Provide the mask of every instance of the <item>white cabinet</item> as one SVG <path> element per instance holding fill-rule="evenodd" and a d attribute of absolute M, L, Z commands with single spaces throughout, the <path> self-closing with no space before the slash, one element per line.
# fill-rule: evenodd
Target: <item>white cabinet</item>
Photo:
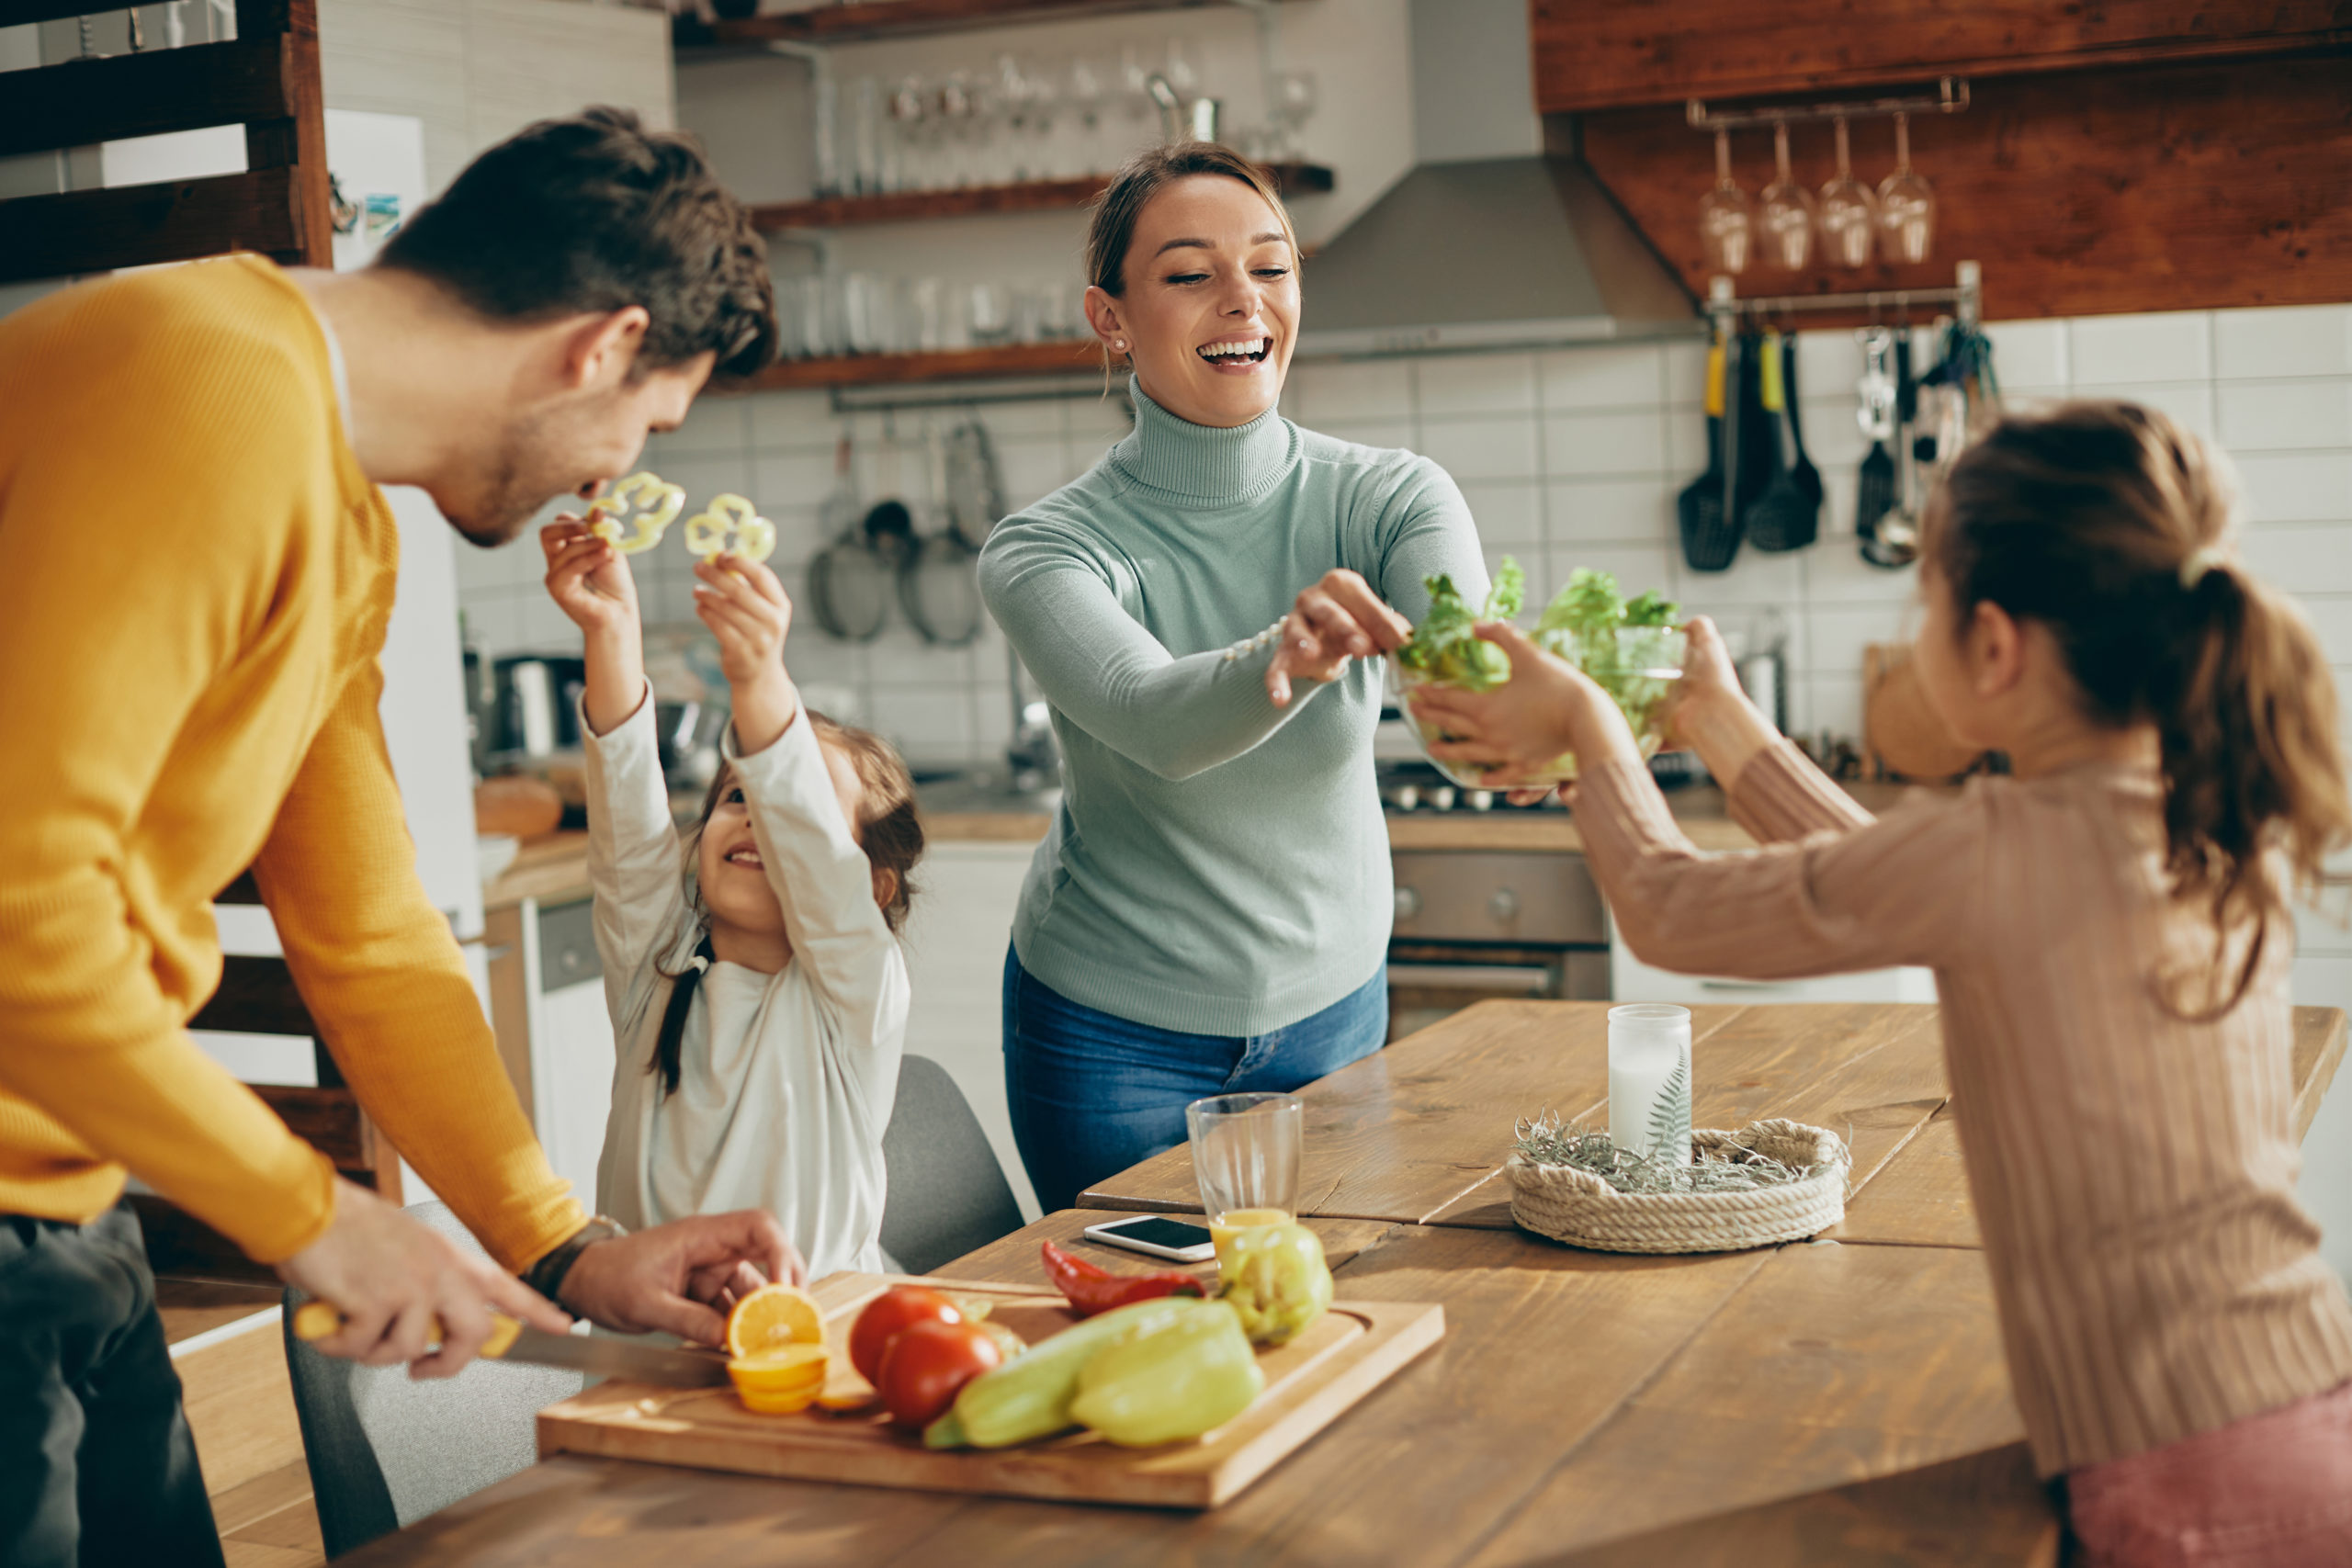
<path fill-rule="evenodd" d="M 486 925 L 492 1011 L 500 1052 L 553 1169 L 573 1184 L 575 1197 L 594 1208 L 597 1170 L 609 1110 L 615 1046 L 590 920 L 591 905 L 584 900 L 548 905 L 527 898 L 489 910 Z"/>
<path fill-rule="evenodd" d="M 1688 1006 L 1705 1003 L 1822 1002 L 1936 1002 L 1937 995 L 1931 970 L 1907 967 L 1786 980 L 1762 981 L 1676 974 L 1642 963 L 1612 931 L 1611 953 L 1611 996 L 1617 1002 L 1668 1002 Z"/>
<path fill-rule="evenodd" d="M 969 1101 L 1005 1171 L 1025 1219 L 1035 1219 L 1040 1211 L 1014 1145 L 1004 1084 L 1001 1042 L 1001 976 L 1015 907 L 1035 845 L 1026 842 L 949 841 L 933 842 L 915 874 L 918 894 L 904 938 L 912 991 L 906 1050 L 940 1062 Z"/>

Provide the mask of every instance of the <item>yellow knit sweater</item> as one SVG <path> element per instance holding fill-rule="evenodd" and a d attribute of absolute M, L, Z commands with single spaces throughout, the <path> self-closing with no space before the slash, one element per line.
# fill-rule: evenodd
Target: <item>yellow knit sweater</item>
<path fill-rule="evenodd" d="M 184 1024 L 217 987 L 222 965 L 209 900 L 252 863 L 299 986 L 350 1088 L 400 1150 L 507 1268 L 521 1269 L 575 1230 L 585 1216 L 541 1154 L 503 1071 L 452 933 L 420 886 L 378 717 L 380 651 L 395 589 L 396 521 L 343 439 L 327 347 L 304 295 L 268 261 L 241 256 L 76 287 L 0 320 L 0 1211 L 82 1223 L 116 1201 L 129 1169 L 265 1261 L 283 1259 L 316 1239 L 332 1215 L 331 1167 L 189 1039 Z"/>

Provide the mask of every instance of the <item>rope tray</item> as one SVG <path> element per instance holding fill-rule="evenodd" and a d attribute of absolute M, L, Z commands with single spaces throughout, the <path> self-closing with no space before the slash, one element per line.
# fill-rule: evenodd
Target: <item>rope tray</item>
<path fill-rule="evenodd" d="M 1513 1189 L 1512 1217 L 1524 1229 L 1580 1247 L 1618 1252 L 1660 1254 L 1738 1250 L 1812 1237 L 1842 1220 L 1851 1156 L 1842 1140 L 1826 1130 L 1774 1118 L 1751 1123 L 1736 1133 L 1698 1128 L 1691 1134 L 1694 1160 L 1731 1160 L 1750 1150 L 1797 1168 L 1820 1168 L 1814 1175 L 1793 1182 L 1743 1190 L 1655 1194 L 1620 1193 L 1597 1175 L 1566 1166 L 1537 1164 L 1514 1152 L 1505 1168 Z"/>

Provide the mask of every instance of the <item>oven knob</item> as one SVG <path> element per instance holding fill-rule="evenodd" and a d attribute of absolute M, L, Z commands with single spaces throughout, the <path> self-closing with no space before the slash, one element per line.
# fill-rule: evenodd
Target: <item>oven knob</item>
<path fill-rule="evenodd" d="M 1488 912 L 1497 923 L 1506 925 L 1514 922 L 1520 911 L 1520 899 L 1512 888 L 1498 888 L 1488 899 Z"/>
<path fill-rule="evenodd" d="M 1470 810 L 1476 811 L 1486 811 L 1491 809 L 1495 798 L 1494 792 L 1483 789 L 1476 789 L 1468 792 L 1464 797 L 1464 801 Z"/>
<path fill-rule="evenodd" d="M 1408 812 L 1414 810 L 1419 802 L 1420 793 L 1418 787 L 1408 784 L 1393 789 L 1388 795 L 1389 802 L 1397 811 Z"/>
<path fill-rule="evenodd" d="M 1422 900 L 1416 888 L 1408 886 L 1397 886 L 1394 892 L 1395 919 L 1399 922 L 1408 922 L 1417 918 L 1422 908 Z"/>
<path fill-rule="evenodd" d="M 1439 785 L 1430 792 L 1430 800 L 1433 808 L 1440 811 L 1450 811 L 1454 807 L 1457 791 L 1451 785 Z"/>

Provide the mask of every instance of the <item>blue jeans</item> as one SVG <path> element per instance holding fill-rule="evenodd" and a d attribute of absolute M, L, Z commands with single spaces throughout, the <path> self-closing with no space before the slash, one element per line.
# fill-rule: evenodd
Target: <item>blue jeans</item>
<path fill-rule="evenodd" d="M 1074 1002 L 1029 975 L 1009 949 L 1003 977 L 1003 1036 L 1008 1095 L 1015 1142 L 1045 1212 L 1072 1207 L 1080 1191 L 1187 1140 L 1184 1109 L 1193 1100 L 1227 1092 L 1291 1091 L 1372 1054 L 1384 1044 L 1388 1025 L 1385 966 L 1355 992 L 1305 1020 L 1262 1035 L 1243 1037 L 1190 1034 L 1139 1023 Z"/>

